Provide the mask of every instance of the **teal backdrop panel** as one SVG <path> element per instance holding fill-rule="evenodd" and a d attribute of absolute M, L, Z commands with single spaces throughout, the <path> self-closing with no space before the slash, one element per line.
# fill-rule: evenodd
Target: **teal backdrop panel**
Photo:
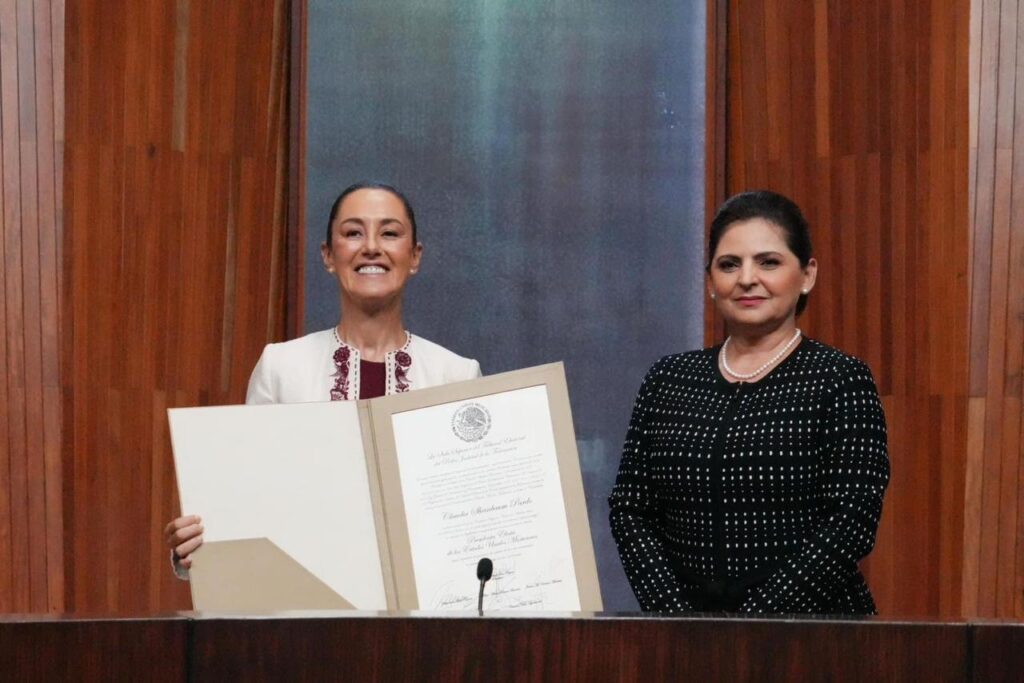
<path fill-rule="evenodd" d="M 633 399 L 646 369 L 662 355 L 699 347 L 703 330 L 702 261 L 704 160 L 705 0 L 309 0 L 305 330 L 327 329 L 338 321 L 336 285 L 322 270 L 318 252 L 331 202 L 343 186 L 366 178 L 396 184 L 412 199 L 425 249 L 423 265 L 407 291 L 406 322 L 413 332 L 480 361 L 486 374 L 561 360 L 565 362 L 603 596 L 607 610 L 637 609 L 608 528 L 607 504 Z"/>

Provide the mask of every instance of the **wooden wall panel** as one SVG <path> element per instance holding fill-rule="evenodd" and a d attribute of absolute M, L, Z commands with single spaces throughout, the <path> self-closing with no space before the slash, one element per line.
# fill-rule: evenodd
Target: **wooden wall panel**
<path fill-rule="evenodd" d="M 1024 174 L 1019 165 L 1024 156 L 1024 38 L 1021 20 L 1024 4 L 1014 0 L 977 0 L 972 4 L 970 63 L 970 234 L 972 239 L 970 344 L 971 354 L 969 382 L 971 411 L 968 423 L 967 489 L 965 503 L 963 602 L 966 615 L 1024 618 L 1024 440 L 1022 436 L 1022 353 L 1024 349 Z"/>
<path fill-rule="evenodd" d="M 968 309 L 968 49 L 970 0 L 813 0 L 728 0 L 725 151 L 709 154 L 708 179 L 725 167 L 724 192 L 708 205 L 709 218 L 725 195 L 747 189 L 770 188 L 795 198 L 809 218 L 820 265 L 818 284 L 800 326 L 809 334 L 866 360 L 875 374 L 887 413 L 893 474 L 875 550 L 865 566 L 881 612 L 892 615 L 951 615 L 960 613 L 967 427 Z M 715 337 L 716 321 L 710 320 L 707 336 Z M 723 3 L 711 0 L 708 5 L 721 13 Z"/>
<path fill-rule="evenodd" d="M 62 231 L 60 211 L 63 143 L 63 2 L 56 0 L 0 0 L 0 160 L 2 232 L 0 236 L 0 469 L 0 612 L 54 612 L 64 608 L 64 568 L 62 486 L 59 315 L 62 277 L 60 244 Z"/>
<path fill-rule="evenodd" d="M 246 3 L 73 1 L 66 10 L 61 0 L 0 0 L 0 149 L 3 223 L 0 333 L 0 444 L 0 542 L 0 612 L 70 608 L 122 612 L 187 606 L 186 590 L 170 578 L 156 531 L 177 510 L 164 411 L 169 406 L 241 400 L 248 370 L 265 341 L 285 336 L 284 271 L 291 255 L 283 234 L 287 214 L 289 10 L 286 0 Z M 898 1 L 709 0 L 709 35 L 728 35 L 710 62 L 729 79 L 709 110 L 709 198 L 760 185 L 794 195 L 813 221 L 822 279 L 803 324 L 809 333 L 865 358 L 874 368 L 890 420 L 894 478 L 868 574 L 884 613 L 1020 615 L 1024 612 L 1024 503 L 1021 499 L 1021 348 L 1024 343 L 1022 174 L 1013 174 L 1018 104 L 1019 3 L 1013 0 Z M 64 154 L 65 107 L 69 146 Z"/>
<path fill-rule="evenodd" d="M 75 0 L 67 5 L 66 182 L 65 188 L 67 293 L 64 309 L 66 435 L 67 607 L 78 612 L 132 613 L 189 607 L 187 585 L 173 578 L 159 531 L 178 511 L 166 416 L 167 407 L 242 402 L 249 373 L 265 343 L 285 338 L 284 288 L 287 210 L 289 3 L 285 0 L 243 2 Z"/>

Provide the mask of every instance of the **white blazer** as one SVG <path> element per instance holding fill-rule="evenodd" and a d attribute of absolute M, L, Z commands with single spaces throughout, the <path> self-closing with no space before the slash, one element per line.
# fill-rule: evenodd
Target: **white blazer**
<path fill-rule="evenodd" d="M 333 356 L 341 349 L 348 349 L 348 365 L 347 399 L 357 399 L 360 383 L 358 350 L 338 340 L 332 328 L 285 342 L 266 345 L 250 377 L 246 400 L 247 404 L 319 402 L 330 400 L 339 372 Z M 477 360 L 464 358 L 432 342 L 408 333 L 406 343 L 402 348 L 386 353 L 386 394 L 391 394 L 477 378 L 482 374 Z M 178 579 L 189 580 L 189 571 L 178 564 L 172 550 L 171 560 L 173 570 Z"/>
<path fill-rule="evenodd" d="M 332 400 L 332 391 L 340 374 L 334 355 L 348 356 L 343 362 L 347 367 L 347 378 L 337 390 L 337 398 L 353 400 L 359 398 L 359 350 L 338 340 L 332 328 L 286 342 L 267 345 L 250 377 L 246 400 L 247 404 L 316 402 Z M 480 364 L 475 360 L 462 357 L 432 342 L 408 333 L 406 343 L 402 348 L 386 353 L 386 395 L 481 377 Z"/>

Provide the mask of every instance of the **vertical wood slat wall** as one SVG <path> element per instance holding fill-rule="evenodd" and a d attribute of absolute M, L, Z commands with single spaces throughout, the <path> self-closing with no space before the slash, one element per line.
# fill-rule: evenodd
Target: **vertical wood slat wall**
<path fill-rule="evenodd" d="M 968 30 L 970 0 L 731 0 L 709 1 L 709 15 L 727 11 L 727 113 L 724 158 L 709 154 L 708 179 L 725 163 L 725 194 L 758 187 L 778 190 L 794 198 L 810 219 L 819 264 L 818 284 L 800 326 L 811 335 L 866 360 L 874 372 L 888 417 L 892 477 L 875 550 L 865 567 L 881 613 L 917 616 L 959 614 L 961 602 L 967 426 L 968 310 Z M 714 335 L 717 321 L 710 319 L 707 335 Z"/>
<path fill-rule="evenodd" d="M 63 66 L 64 4 L 62 0 L 0 0 L 0 166 L 2 170 L 0 253 L 0 613 L 58 611 L 64 608 L 64 572 L 59 331 L 60 327 L 63 140 Z"/>
<path fill-rule="evenodd" d="M 242 402 L 249 373 L 265 343 L 284 338 L 288 144 L 287 112 L 289 13 L 288 0 L 255 0 L 247 2 L 84 0 L 67 3 L 66 251 L 68 284 L 64 307 L 66 476 L 68 610 L 123 614 L 189 607 L 187 585 L 172 578 L 158 532 L 178 512 L 166 416 L 167 407 Z"/>
<path fill-rule="evenodd" d="M 73 609 L 131 611 L 187 606 L 187 593 L 170 579 L 155 533 L 174 508 L 163 408 L 167 405 L 241 399 L 246 374 L 263 342 L 282 336 L 286 65 L 287 3 L 115 2 L 0 0 L 0 140 L 2 240 L 0 291 L 0 497 L 0 612 Z M 894 481 L 869 575 L 883 611 L 893 614 L 957 613 L 1022 616 L 1024 505 L 1021 482 L 1022 207 L 1014 165 L 1018 61 L 1019 1 L 975 0 L 970 7 L 970 129 L 963 125 L 966 2 L 709 0 L 728 9 L 727 167 L 708 167 L 725 177 L 725 191 L 768 184 L 794 195 L 815 223 L 824 276 L 804 323 L 810 333 L 866 358 L 875 370 L 892 422 Z M 68 124 L 67 203 L 63 183 L 65 11 L 67 18 Z M 963 183 L 969 158 L 970 198 L 966 209 Z M 959 229 L 970 215 L 970 243 Z"/>
<path fill-rule="evenodd" d="M 1022 353 L 1024 349 L 1024 172 L 1020 167 L 1024 157 L 1024 3 L 1017 0 L 973 0 L 970 22 L 970 163 L 971 281 L 969 403 L 967 431 L 967 484 L 965 509 L 963 605 L 964 615 L 1024 618 L 1024 440 L 1022 436 Z"/>

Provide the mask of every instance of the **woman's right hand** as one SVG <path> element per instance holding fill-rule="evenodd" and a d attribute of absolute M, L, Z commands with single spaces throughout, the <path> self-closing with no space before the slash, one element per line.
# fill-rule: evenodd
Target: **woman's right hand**
<path fill-rule="evenodd" d="M 178 566 L 188 569 L 191 565 L 191 555 L 203 542 L 202 533 L 204 529 L 201 523 L 201 517 L 194 515 L 189 515 L 177 518 L 169 523 L 164 530 L 165 543 L 172 551 Z"/>

